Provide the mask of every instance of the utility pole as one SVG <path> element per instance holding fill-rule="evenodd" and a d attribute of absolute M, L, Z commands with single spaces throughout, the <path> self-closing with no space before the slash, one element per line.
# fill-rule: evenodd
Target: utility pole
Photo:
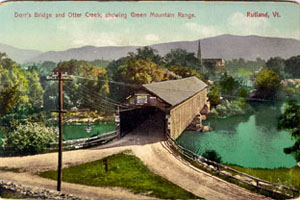
<path fill-rule="evenodd" d="M 63 113 L 65 113 L 67 112 L 63 110 L 63 81 L 68 81 L 73 80 L 67 77 L 69 76 L 65 73 L 64 75 L 62 72 L 57 72 L 59 73 L 53 73 L 51 77 L 48 78 L 48 80 L 51 80 L 58 81 L 59 98 L 59 102 L 58 103 L 59 107 L 57 111 L 53 111 L 53 112 L 57 112 L 59 114 L 58 118 L 59 136 L 58 155 L 58 167 L 57 186 L 57 191 L 61 191 L 62 173 L 62 153 L 63 147 L 62 136 L 63 118 Z"/>

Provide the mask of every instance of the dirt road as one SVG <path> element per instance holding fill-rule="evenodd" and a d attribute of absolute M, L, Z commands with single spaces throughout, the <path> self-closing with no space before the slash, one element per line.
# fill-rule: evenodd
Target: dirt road
<path fill-rule="evenodd" d="M 103 146 L 87 150 L 68 151 L 63 153 L 63 163 L 64 167 L 97 160 L 107 156 L 127 150 L 130 150 L 146 164 L 153 172 L 163 177 L 198 196 L 203 197 L 209 200 L 257 200 L 270 199 L 254 193 L 230 183 L 226 182 L 203 171 L 195 168 L 191 166 L 186 162 L 179 159 L 170 153 L 164 142 L 164 138 L 161 132 L 161 127 L 155 127 L 153 120 L 148 120 L 138 128 L 120 140 L 111 143 Z M 0 158 L 0 167 L 11 167 L 20 168 L 22 173 L 5 172 L 1 171 L 0 176 L 0 180 L 11 181 L 16 183 L 34 187 L 42 187 L 55 190 L 56 182 L 51 180 L 44 179 L 34 175 L 38 172 L 57 168 L 57 153 L 44 154 L 33 156 L 4 158 Z M 96 199 L 154 199 L 146 196 L 133 194 L 126 190 L 119 188 L 103 188 L 79 185 L 68 183 L 63 183 L 62 190 L 66 193 L 70 193 L 78 196 Z"/>

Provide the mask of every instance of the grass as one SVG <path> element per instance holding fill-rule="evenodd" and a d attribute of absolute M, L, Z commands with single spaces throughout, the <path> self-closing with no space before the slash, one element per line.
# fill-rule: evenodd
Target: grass
<path fill-rule="evenodd" d="M 20 169 L 18 168 L 4 167 L 0 167 L 0 170 L 5 171 L 18 172 L 16 173 L 20 172 Z"/>
<path fill-rule="evenodd" d="M 257 177 L 263 180 L 269 181 L 270 182 L 287 186 L 293 187 L 297 189 L 300 189 L 300 167 L 286 168 L 267 169 L 263 169 L 257 168 L 258 169 L 245 168 L 240 166 L 232 165 L 226 165 L 237 170 L 248 174 L 252 176 Z"/>
<path fill-rule="evenodd" d="M 63 181 L 91 186 L 114 187 L 119 187 L 126 188 L 135 193 L 143 194 L 155 197 L 167 199 L 202 199 L 185 190 L 163 178 L 153 173 L 135 156 L 124 153 L 120 153 L 105 158 L 108 163 L 108 172 L 105 172 L 105 167 L 103 161 L 103 159 L 63 169 Z M 40 173 L 39 175 L 45 178 L 56 179 L 57 175 L 57 171 L 48 171 Z"/>

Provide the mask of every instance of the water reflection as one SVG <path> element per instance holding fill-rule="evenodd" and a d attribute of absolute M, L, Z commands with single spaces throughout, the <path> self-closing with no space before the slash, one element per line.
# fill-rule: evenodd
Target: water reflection
<path fill-rule="evenodd" d="M 235 133 L 238 125 L 242 122 L 247 122 L 249 119 L 251 115 L 252 114 L 245 114 L 247 115 L 242 115 L 230 117 L 230 122 L 229 124 L 228 122 L 229 120 L 226 118 L 209 118 L 208 120 L 204 121 L 204 124 L 209 125 L 215 131 L 225 131 L 228 133 Z"/>

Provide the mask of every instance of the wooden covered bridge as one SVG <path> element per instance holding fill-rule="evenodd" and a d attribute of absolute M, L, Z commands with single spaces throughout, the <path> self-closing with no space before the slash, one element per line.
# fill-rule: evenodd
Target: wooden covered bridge
<path fill-rule="evenodd" d="M 120 111 L 116 117 L 118 123 L 117 127 L 120 137 L 124 136 L 124 135 L 140 125 L 144 121 L 155 114 L 161 115 L 159 123 L 162 123 L 164 128 L 163 134 L 170 136 L 174 140 L 178 138 L 183 131 L 187 128 L 196 117 L 201 120 L 209 111 L 209 104 L 207 96 L 207 85 L 202 81 L 195 77 L 190 77 L 188 78 L 160 82 L 156 82 L 149 84 L 145 84 L 130 95 L 126 99 L 124 102 L 129 108 L 124 111 Z"/>

